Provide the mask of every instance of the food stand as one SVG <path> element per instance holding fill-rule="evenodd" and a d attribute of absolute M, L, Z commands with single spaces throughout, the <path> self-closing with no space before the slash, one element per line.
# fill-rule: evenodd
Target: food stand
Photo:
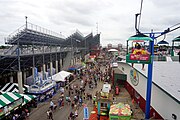
<path fill-rule="evenodd" d="M 115 104 L 111 105 L 109 115 L 109 120 L 130 120 L 131 118 L 132 110 L 131 112 L 130 105 L 122 103 L 117 103 L 119 104 Z"/>
<path fill-rule="evenodd" d="M 12 96 L 16 96 L 12 93 L 10 94 L 4 93 L 0 95 L 0 119 L 1 119 L 8 115 L 14 110 L 21 106 L 24 101 L 24 97 L 22 96 L 20 96 L 15 98 Z"/>
<path fill-rule="evenodd" d="M 96 99 L 98 112 L 98 115 L 108 115 L 110 108 L 110 106 L 113 102 L 113 95 L 111 93 L 103 92 L 99 92 L 97 95 Z"/>
<path fill-rule="evenodd" d="M 48 98 L 51 97 L 53 97 L 51 96 L 55 93 L 56 89 L 56 82 L 51 80 L 46 80 L 45 82 L 45 79 L 43 83 L 35 84 L 30 86 L 28 94 L 35 95 L 37 95 L 39 99 L 39 101 L 43 101 Z"/>

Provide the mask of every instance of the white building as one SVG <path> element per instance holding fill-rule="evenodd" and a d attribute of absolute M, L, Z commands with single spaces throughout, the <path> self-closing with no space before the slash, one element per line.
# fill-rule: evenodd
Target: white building
<path fill-rule="evenodd" d="M 178 62 L 166 62 L 168 61 L 162 62 L 157 62 L 157 61 L 153 63 L 153 74 L 151 100 L 151 105 L 150 116 L 157 119 L 157 118 L 162 119 L 175 120 L 173 116 L 176 116 L 176 120 L 180 120 L 180 63 Z M 126 89 L 127 89 L 131 96 L 139 105 L 144 112 L 145 110 L 145 105 L 147 81 L 148 65 L 145 65 L 145 71 L 141 70 L 142 66 L 142 64 L 134 64 L 134 68 L 131 67 L 131 65 L 124 62 L 118 62 L 118 68 L 125 74 L 127 74 L 127 81 L 125 85 Z"/>

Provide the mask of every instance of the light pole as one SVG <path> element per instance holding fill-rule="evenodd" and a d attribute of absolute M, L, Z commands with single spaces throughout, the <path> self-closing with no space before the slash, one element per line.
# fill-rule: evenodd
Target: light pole
<path fill-rule="evenodd" d="M 25 16 L 26 24 L 26 30 L 27 28 L 27 18 L 29 17 Z"/>

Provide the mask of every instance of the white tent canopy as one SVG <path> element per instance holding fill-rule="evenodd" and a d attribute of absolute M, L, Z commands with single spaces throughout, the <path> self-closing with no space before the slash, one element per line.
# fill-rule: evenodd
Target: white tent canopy
<path fill-rule="evenodd" d="M 112 49 L 108 50 L 108 52 L 117 52 L 119 50 L 115 49 Z"/>
<path fill-rule="evenodd" d="M 61 81 L 65 81 L 65 78 L 69 76 L 71 73 L 72 75 L 72 73 L 65 71 L 60 71 L 59 73 L 55 74 L 52 76 L 52 80 L 57 81 L 55 82 Z"/>

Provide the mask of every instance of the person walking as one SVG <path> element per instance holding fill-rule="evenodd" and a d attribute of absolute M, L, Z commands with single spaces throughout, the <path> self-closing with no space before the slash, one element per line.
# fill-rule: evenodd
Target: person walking
<path fill-rule="evenodd" d="M 78 110 L 76 109 L 74 113 L 75 118 L 79 117 L 78 116 Z"/>
<path fill-rule="evenodd" d="M 79 104 L 81 108 L 83 102 L 82 97 L 79 98 Z"/>
<path fill-rule="evenodd" d="M 50 105 L 50 109 L 53 110 L 54 106 L 54 104 L 51 98 Z"/>
<path fill-rule="evenodd" d="M 49 116 L 50 110 L 48 109 L 46 113 L 47 113 L 47 119 L 50 119 L 50 114 Z"/>
<path fill-rule="evenodd" d="M 49 119 L 53 120 L 53 113 L 51 109 L 49 111 Z"/>
<path fill-rule="evenodd" d="M 69 117 L 68 115 L 68 120 L 72 120 L 74 116 L 73 112 L 71 110 Z"/>
<path fill-rule="evenodd" d="M 60 97 L 58 101 L 59 109 L 61 109 L 62 105 L 62 98 Z"/>

